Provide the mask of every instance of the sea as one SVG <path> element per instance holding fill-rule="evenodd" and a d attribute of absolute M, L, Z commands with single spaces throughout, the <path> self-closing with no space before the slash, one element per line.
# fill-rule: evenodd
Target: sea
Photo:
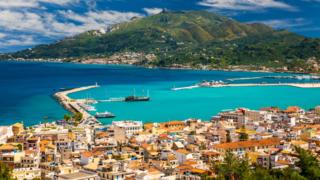
<path fill-rule="evenodd" d="M 320 104 L 320 88 L 300 88 L 284 86 L 227 87 L 217 88 L 200 88 L 175 91 L 170 90 L 174 87 L 180 87 L 189 86 L 204 80 L 212 80 L 233 83 L 267 83 L 290 82 L 313 82 L 318 80 L 306 79 L 289 79 L 269 78 L 276 76 L 290 76 L 294 74 L 280 73 L 247 72 L 208 71 L 204 70 L 175 70 L 156 68 L 152 69 L 126 65 L 97 65 L 62 63 L 34 62 L 17 62 L 1 61 L 0 66 L 0 125 L 8 125 L 18 122 L 22 122 L 28 126 L 43 122 L 48 122 L 62 119 L 64 114 L 69 113 L 54 99 L 53 94 L 63 88 L 72 88 L 97 84 L 101 87 L 71 94 L 71 98 L 91 98 L 104 101 L 94 104 L 98 112 L 110 111 L 117 116 L 113 119 L 101 119 L 101 123 L 108 124 L 116 120 L 136 120 L 146 122 L 161 122 L 173 120 L 184 120 L 190 118 L 198 118 L 204 120 L 209 120 L 219 112 L 242 107 L 257 110 L 264 107 L 276 106 L 283 108 L 290 106 L 299 106 L 305 109 L 310 109 Z M 149 102 L 104 102 L 108 99 L 134 95 L 149 95 L 151 99 Z"/>

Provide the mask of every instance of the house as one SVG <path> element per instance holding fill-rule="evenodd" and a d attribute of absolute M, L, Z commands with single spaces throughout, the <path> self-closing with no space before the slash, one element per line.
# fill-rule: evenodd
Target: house
<path fill-rule="evenodd" d="M 178 159 L 179 164 L 181 164 L 187 160 L 188 159 L 193 159 L 193 157 L 192 153 L 188 151 L 185 149 L 179 149 L 173 152 L 175 154 L 177 161 Z"/>
<path fill-rule="evenodd" d="M 126 137 L 130 137 L 134 134 L 136 134 L 142 131 L 143 129 L 142 122 L 140 121 L 116 121 L 112 123 L 112 124 L 114 128 L 114 136 L 117 141 L 123 143 L 127 142 L 128 138 Z"/>
<path fill-rule="evenodd" d="M 255 140 L 243 141 L 227 143 L 218 144 L 213 146 L 213 150 L 214 149 L 219 152 L 224 153 L 227 151 L 231 151 L 232 152 L 239 155 L 243 155 L 247 152 L 253 152 L 261 150 L 266 150 L 269 148 L 275 147 L 279 145 L 280 145 L 280 139 L 278 138 L 269 138 L 267 139 Z"/>
<path fill-rule="evenodd" d="M 177 149 L 181 149 L 185 148 L 184 145 L 180 142 L 178 141 L 173 143 L 172 149 L 177 150 Z"/>
<path fill-rule="evenodd" d="M 67 174 L 56 175 L 54 179 L 57 180 L 100 180 L 100 178 L 97 173 L 88 171 L 81 170 L 81 171 L 73 173 Z"/>
<path fill-rule="evenodd" d="M 143 172 L 139 174 L 134 178 L 137 180 L 158 180 L 165 176 L 165 174 L 161 172 L 156 169 L 152 168 L 148 168 L 146 172 Z"/>
<path fill-rule="evenodd" d="M 94 157 L 93 153 L 89 151 L 84 151 L 86 152 L 81 153 L 80 164 L 82 165 L 86 165 L 93 161 Z"/>
<path fill-rule="evenodd" d="M 32 180 L 38 178 L 40 179 L 41 177 L 41 169 L 37 168 L 15 168 L 12 173 L 14 178 L 16 178 L 18 180 Z"/>

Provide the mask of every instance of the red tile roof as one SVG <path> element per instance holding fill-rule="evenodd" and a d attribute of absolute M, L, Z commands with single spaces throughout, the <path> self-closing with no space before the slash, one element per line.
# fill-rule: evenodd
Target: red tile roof
<path fill-rule="evenodd" d="M 257 140 L 243 141 L 227 143 L 218 144 L 213 146 L 214 148 L 221 149 L 229 149 L 246 148 L 253 147 L 266 146 L 279 145 L 280 143 L 280 139 L 278 138 L 269 138 L 267 139 Z"/>

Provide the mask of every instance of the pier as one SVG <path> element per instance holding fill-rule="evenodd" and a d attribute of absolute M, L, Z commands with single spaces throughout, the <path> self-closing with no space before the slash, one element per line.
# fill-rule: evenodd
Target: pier
<path fill-rule="evenodd" d="M 265 84 L 259 83 L 247 83 L 243 84 L 221 84 L 206 86 L 195 85 L 183 87 L 175 88 L 170 89 L 175 91 L 180 90 L 199 88 L 204 87 L 211 88 L 228 87 L 242 87 L 259 86 L 290 86 L 300 88 L 320 88 L 320 83 L 263 83 Z"/>
<path fill-rule="evenodd" d="M 82 122 L 89 119 L 94 120 L 96 120 L 96 122 L 98 122 L 95 117 L 93 116 L 80 106 L 79 103 L 85 103 L 85 100 L 81 100 L 73 99 L 68 96 L 69 94 L 77 92 L 95 88 L 99 87 L 99 85 L 97 84 L 95 85 L 82 87 L 70 89 L 71 90 L 61 91 L 54 94 L 54 95 L 63 106 L 69 111 L 74 113 L 78 112 L 82 114 Z"/>

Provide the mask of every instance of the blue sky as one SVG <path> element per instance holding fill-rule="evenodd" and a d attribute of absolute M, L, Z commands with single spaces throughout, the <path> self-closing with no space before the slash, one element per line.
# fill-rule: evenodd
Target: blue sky
<path fill-rule="evenodd" d="M 68 36 L 72 36 L 88 30 L 106 28 L 111 24 L 126 21 L 133 17 L 140 16 L 140 17 L 147 16 L 158 13 L 164 8 L 170 10 L 204 10 L 219 13 L 225 15 L 242 22 L 261 22 L 279 29 L 286 29 L 310 37 L 320 38 L 320 0 L 0 0 L 0 52 L 11 52 L 35 46 L 36 44 L 50 43 Z"/>

